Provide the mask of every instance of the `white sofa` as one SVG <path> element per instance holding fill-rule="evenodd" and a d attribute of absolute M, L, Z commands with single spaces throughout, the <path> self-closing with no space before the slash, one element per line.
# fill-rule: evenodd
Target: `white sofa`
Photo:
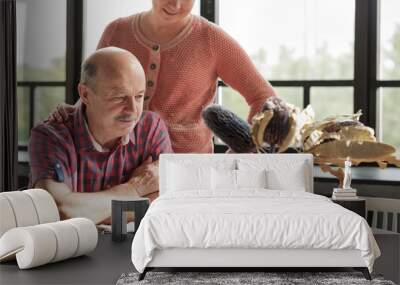
<path fill-rule="evenodd" d="M 306 154 L 162 154 L 160 158 L 160 196 L 151 206 L 141 223 L 132 244 L 132 262 L 141 274 L 139 279 L 143 279 L 147 271 L 161 267 L 235 267 L 239 268 L 254 267 L 351 267 L 361 269 L 366 277 L 370 278 L 368 268 L 372 270 L 373 260 L 380 254 L 366 221 L 357 215 L 333 203 L 329 199 L 313 194 L 313 156 Z M 257 224 L 246 227 L 252 221 L 247 214 L 252 215 L 246 200 L 258 207 L 255 211 L 263 211 L 261 201 L 276 208 L 278 213 L 282 198 L 283 218 L 286 210 L 295 212 L 286 221 L 301 215 L 306 225 L 308 217 L 319 216 L 318 210 L 310 209 L 315 206 L 327 216 L 335 214 L 337 218 L 350 221 L 363 226 L 362 233 L 356 231 L 347 233 L 356 236 L 363 236 L 356 248 L 347 243 L 349 238 L 344 235 L 338 245 L 335 230 L 330 234 L 336 243 L 331 246 L 324 244 L 324 235 L 319 236 L 319 244 L 315 243 L 310 232 L 310 245 L 295 242 L 302 240 L 302 229 L 295 230 L 296 225 L 288 225 L 292 228 L 291 240 L 285 244 L 297 244 L 294 246 L 280 247 L 270 243 L 270 247 L 264 246 L 263 241 L 279 237 L 285 239 L 285 228 L 276 229 L 276 235 L 273 228 L 251 234 L 224 233 L 224 225 L 234 225 L 235 219 L 226 219 L 234 210 L 236 205 L 247 219 L 240 228 L 249 232 L 256 227 L 262 229 L 262 217 Z M 219 231 L 209 231 L 211 227 L 204 216 L 210 216 L 215 229 L 215 219 L 224 220 Z M 241 235 L 243 246 L 225 246 L 223 242 L 234 244 Z M 313 206 L 301 210 L 303 204 L 297 200 L 305 201 Z M 324 219 L 322 215 L 318 227 L 324 227 Z M 241 198 L 245 190 L 253 195 Z M 334 226 L 336 221 L 327 224 L 327 228 Z M 224 206 L 225 201 L 232 202 L 228 207 Z M 279 226 L 280 214 L 275 214 Z M 368 248 L 364 251 L 359 250 L 366 244 Z M 216 246 L 214 240 L 223 240 Z M 343 222 L 341 226 L 346 229 L 347 223 Z M 267 212 L 265 222 L 271 217 Z M 255 190 L 260 196 L 253 196 Z M 314 226 L 310 220 L 309 229 Z M 289 202 L 296 206 L 288 207 Z M 253 192 L 247 191 L 250 187 Z"/>
<path fill-rule="evenodd" d="M 4 192 L 0 193 L 0 215 L 1 219 L 0 228 L 0 262 L 16 259 L 20 269 L 27 269 L 77 256 L 83 255 L 91 251 L 96 247 L 98 238 L 97 230 L 94 224 L 91 220 L 84 218 L 77 218 L 61 221 L 57 207 L 52 197 L 47 191 L 40 189 L 30 189 L 23 191 Z"/>

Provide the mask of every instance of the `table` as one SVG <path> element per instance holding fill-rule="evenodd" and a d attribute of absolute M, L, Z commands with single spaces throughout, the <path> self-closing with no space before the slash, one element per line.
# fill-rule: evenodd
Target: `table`
<path fill-rule="evenodd" d="M 332 199 L 333 202 L 338 204 L 345 208 L 350 210 L 358 214 L 364 218 L 366 218 L 366 199 L 360 198 L 359 197 L 349 200 Z"/>
<path fill-rule="evenodd" d="M 98 244 L 95 250 L 87 255 L 41 266 L 36 268 L 25 270 L 19 270 L 16 261 L 9 262 L 0 264 L 0 285 L 34 284 L 109 284 L 115 284 L 122 273 L 135 271 L 134 267 L 131 261 L 131 246 L 133 235 L 129 234 L 124 242 L 113 242 L 111 239 L 111 234 L 99 234 Z"/>
<path fill-rule="evenodd" d="M 112 200 L 112 241 L 122 241 L 126 239 L 127 233 L 127 212 L 132 211 L 135 215 L 134 222 L 135 220 L 135 228 L 134 232 L 136 232 L 149 206 L 150 202 L 149 198 L 137 198 L 126 200 Z"/>

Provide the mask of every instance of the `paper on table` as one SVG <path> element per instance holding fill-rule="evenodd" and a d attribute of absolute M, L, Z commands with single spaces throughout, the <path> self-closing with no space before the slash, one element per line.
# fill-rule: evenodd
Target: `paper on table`
<path fill-rule="evenodd" d="M 96 226 L 99 230 L 104 232 L 105 233 L 111 233 L 112 231 L 112 227 L 113 226 L 104 224 L 100 224 Z M 127 225 L 127 232 L 129 233 L 134 232 L 135 228 L 135 223 L 133 222 L 128 222 Z"/>

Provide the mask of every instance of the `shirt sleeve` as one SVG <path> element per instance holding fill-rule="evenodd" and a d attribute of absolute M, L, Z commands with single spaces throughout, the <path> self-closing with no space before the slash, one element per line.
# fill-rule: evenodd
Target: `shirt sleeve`
<path fill-rule="evenodd" d="M 52 132 L 50 127 L 42 123 L 33 129 L 32 130 L 28 149 L 30 161 L 30 187 L 33 187 L 39 180 L 46 179 L 52 179 L 55 181 L 64 183 L 72 189 L 73 189 L 72 181 L 71 168 L 68 161 L 68 153 L 58 134 Z"/>
<path fill-rule="evenodd" d="M 215 58 L 216 62 L 217 75 L 227 84 L 239 92 L 243 96 L 250 107 L 250 112 L 248 117 L 248 121 L 251 122 L 251 118 L 258 112 L 260 111 L 263 104 L 269 96 L 276 96 L 276 93 L 268 81 L 264 79 L 262 75 L 257 70 L 247 53 L 243 49 L 236 41 L 218 26 L 210 24 L 210 44 L 212 53 Z"/>
<path fill-rule="evenodd" d="M 106 47 L 114 45 L 112 43 L 112 42 L 114 34 L 118 26 L 120 19 L 117 19 L 107 25 L 103 32 L 101 37 L 97 46 L 97 50 L 98 49 Z"/>

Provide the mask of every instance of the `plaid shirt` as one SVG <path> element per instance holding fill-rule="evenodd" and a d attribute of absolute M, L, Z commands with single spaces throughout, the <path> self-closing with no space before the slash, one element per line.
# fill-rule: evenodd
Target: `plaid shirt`
<path fill-rule="evenodd" d="M 81 104 L 66 123 L 55 123 L 43 122 L 32 129 L 29 147 L 31 174 L 30 185 L 34 186 L 37 181 L 44 179 L 50 179 L 67 184 L 74 192 L 92 192 L 101 191 L 123 183 L 130 179 L 134 170 L 151 155 L 154 162 L 161 153 L 172 152 L 170 140 L 166 127 L 160 116 L 153 112 L 144 111 L 134 129 L 111 150 L 102 151 L 94 141 L 87 127 L 84 114 L 85 104 Z"/>

